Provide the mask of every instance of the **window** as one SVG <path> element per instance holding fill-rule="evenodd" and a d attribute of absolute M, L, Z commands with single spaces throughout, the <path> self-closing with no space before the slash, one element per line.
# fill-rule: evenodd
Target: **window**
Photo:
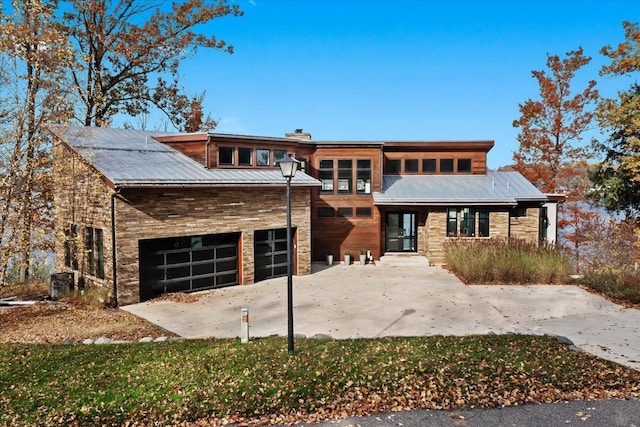
<path fill-rule="evenodd" d="M 219 165 L 222 165 L 233 166 L 235 163 L 234 155 L 235 149 L 234 147 L 220 147 L 219 150 Z"/>
<path fill-rule="evenodd" d="M 448 237 L 453 237 L 457 236 L 466 237 L 489 237 L 490 227 L 490 220 L 489 210 L 485 208 L 473 208 L 464 207 L 460 208 L 447 208 L 447 216 L 446 233 Z M 459 230 L 458 227 L 458 220 L 459 222 Z"/>
<path fill-rule="evenodd" d="M 386 173 L 389 174 L 396 174 L 401 172 L 401 160 L 397 159 L 387 159 L 386 164 Z"/>
<path fill-rule="evenodd" d="M 447 236 L 457 236 L 457 209 L 455 208 L 447 208 Z"/>
<path fill-rule="evenodd" d="M 370 207 L 356 207 L 356 217 L 371 217 L 372 215 L 372 211 Z"/>
<path fill-rule="evenodd" d="M 253 164 L 253 149 L 251 148 L 240 147 L 239 149 L 238 147 L 238 162 L 240 166 L 252 166 Z"/>
<path fill-rule="evenodd" d="M 510 217 L 514 218 L 523 217 L 527 217 L 527 208 L 525 207 L 514 207 L 510 212 Z"/>
<path fill-rule="evenodd" d="M 406 159 L 404 160 L 405 164 L 405 170 L 404 168 L 405 173 L 418 173 L 419 171 L 418 166 L 419 168 L 419 163 L 418 159 Z"/>
<path fill-rule="evenodd" d="M 457 172 L 460 173 L 468 173 L 472 172 L 472 163 L 471 159 L 458 159 L 457 162 Z"/>
<path fill-rule="evenodd" d="M 320 160 L 319 177 L 321 184 L 321 194 L 333 194 L 334 190 L 333 172 L 333 168 L 334 160 Z"/>
<path fill-rule="evenodd" d="M 339 159 L 338 162 L 338 193 L 343 194 L 351 194 L 352 192 L 353 161 L 354 160 L 348 159 Z"/>
<path fill-rule="evenodd" d="M 274 150 L 274 166 L 277 166 L 279 161 L 285 158 L 287 154 L 286 150 Z"/>
<path fill-rule="evenodd" d="M 103 238 L 103 233 L 102 229 L 87 227 L 86 230 L 86 240 L 87 262 L 90 275 L 103 279 L 104 277 L 104 261 Z"/>
<path fill-rule="evenodd" d="M 257 148 L 256 153 L 257 161 L 256 159 L 257 166 L 269 166 L 270 158 L 270 150 L 268 149 L 258 149 Z"/>
<path fill-rule="evenodd" d="M 440 173 L 453 173 L 454 169 L 454 163 L 453 159 L 440 159 Z"/>
<path fill-rule="evenodd" d="M 339 207 L 337 210 L 337 216 L 340 217 L 352 217 L 353 215 L 353 208 L 351 207 Z"/>
<path fill-rule="evenodd" d="M 489 237 L 489 213 L 488 209 L 478 209 L 478 237 Z"/>
<path fill-rule="evenodd" d="M 334 217 L 334 209 L 331 207 L 319 207 L 318 210 L 318 216 L 321 217 Z"/>
<path fill-rule="evenodd" d="M 460 211 L 460 235 L 464 237 L 475 237 L 475 210 L 471 208 L 462 208 Z"/>
<path fill-rule="evenodd" d="M 356 190 L 357 194 L 371 194 L 371 160 L 369 159 L 356 160 Z"/>
<path fill-rule="evenodd" d="M 299 170 L 300 172 L 307 173 L 307 159 L 305 158 L 300 158 L 296 160 L 298 160 L 300 161 Z"/>
<path fill-rule="evenodd" d="M 78 226 L 74 224 L 71 224 L 66 227 L 65 232 L 65 239 L 64 243 L 65 255 L 65 266 L 69 267 L 75 270 L 79 270 L 78 259 Z"/>
<path fill-rule="evenodd" d="M 422 169 L 423 173 L 436 173 L 437 169 L 436 168 L 436 159 L 423 159 L 422 162 Z"/>

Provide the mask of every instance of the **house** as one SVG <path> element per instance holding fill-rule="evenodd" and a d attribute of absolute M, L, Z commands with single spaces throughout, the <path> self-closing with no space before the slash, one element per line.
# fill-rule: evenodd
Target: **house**
<path fill-rule="evenodd" d="M 497 236 L 512 236 L 534 241 L 555 239 L 555 207 L 559 199 L 541 193 L 518 172 L 494 172 L 487 169 L 486 157 L 494 141 L 316 141 L 300 129 L 281 138 L 213 133 L 174 134 L 118 129 L 73 127 L 55 129 L 54 170 L 59 185 L 55 193 L 56 253 L 57 271 L 73 272 L 77 286 L 104 286 L 111 287 L 119 305 L 140 302 L 167 292 L 196 290 L 251 283 L 286 274 L 286 225 L 285 182 L 276 163 L 288 153 L 301 161 L 301 168 L 292 181 L 291 199 L 294 252 L 294 275 L 310 274 L 312 262 L 364 248 L 377 260 L 386 253 L 403 252 L 426 256 L 432 264 L 444 262 L 444 244 L 450 238 L 488 239 Z"/>

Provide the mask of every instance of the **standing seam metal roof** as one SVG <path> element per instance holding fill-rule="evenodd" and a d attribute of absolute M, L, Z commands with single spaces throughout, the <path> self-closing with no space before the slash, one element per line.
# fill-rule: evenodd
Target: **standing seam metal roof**
<path fill-rule="evenodd" d="M 463 204 L 486 205 L 515 205 L 519 202 L 529 201 L 534 202 L 544 202 L 548 200 L 546 196 L 537 189 L 518 172 L 489 172 L 485 175 L 384 175 L 383 180 L 383 191 L 373 193 L 374 205 L 395 205 L 410 204 L 433 205 L 458 205 Z"/>
<path fill-rule="evenodd" d="M 85 127 L 67 127 L 58 136 L 116 186 L 127 187 L 171 186 L 265 186 L 284 185 L 285 181 L 279 169 L 206 169 L 196 161 L 174 149 L 153 139 L 154 136 L 171 135 L 166 133 L 133 130 Z M 320 186 L 319 181 L 299 171 L 292 180 L 292 186 Z"/>

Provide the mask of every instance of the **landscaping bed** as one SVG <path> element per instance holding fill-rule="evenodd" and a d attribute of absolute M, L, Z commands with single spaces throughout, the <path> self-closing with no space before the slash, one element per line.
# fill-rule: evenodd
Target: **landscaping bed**
<path fill-rule="evenodd" d="M 49 294 L 46 284 L 36 283 L 0 287 L 0 299 L 15 296 L 20 300 L 32 300 L 39 301 L 32 305 L 0 309 L 0 343 L 60 343 L 64 341 L 82 341 L 86 339 L 95 339 L 103 337 L 115 340 L 136 341 L 144 337 L 174 336 L 175 335 L 147 321 L 125 311 L 107 307 L 102 304 L 94 304 L 72 296 L 64 298 L 60 301 L 40 301 Z"/>

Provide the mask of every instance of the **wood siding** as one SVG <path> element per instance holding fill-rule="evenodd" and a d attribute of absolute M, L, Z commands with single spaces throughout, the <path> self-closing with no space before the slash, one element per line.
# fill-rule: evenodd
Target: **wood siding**
<path fill-rule="evenodd" d="M 380 215 L 373 203 L 373 192 L 382 191 L 381 151 L 379 146 L 368 147 L 350 146 L 334 146 L 332 147 L 318 147 L 309 158 L 309 164 L 308 173 L 315 178 L 319 178 L 319 165 L 321 160 L 334 160 L 334 182 L 337 176 L 337 160 L 346 159 L 353 159 L 352 188 L 352 194 L 337 194 L 337 185 L 334 185 L 334 194 L 321 194 L 320 188 L 312 189 L 312 209 L 313 259 L 317 261 L 323 260 L 327 253 L 333 254 L 335 260 L 341 260 L 345 250 L 349 250 L 355 260 L 357 259 L 358 249 L 362 248 L 370 251 L 376 260 L 381 255 L 380 236 Z M 371 160 L 371 194 L 356 194 L 355 179 L 357 168 L 357 160 Z M 353 208 L 353 216 L 348 218 L 340 217 L 327 218 L 318 216 L 318 212 L 320 207 L 332 207 L 336 212 L 340 208 Z M 356 217 L 356 208 L 367 208 L 371 210 L 371 217 Z"/>

